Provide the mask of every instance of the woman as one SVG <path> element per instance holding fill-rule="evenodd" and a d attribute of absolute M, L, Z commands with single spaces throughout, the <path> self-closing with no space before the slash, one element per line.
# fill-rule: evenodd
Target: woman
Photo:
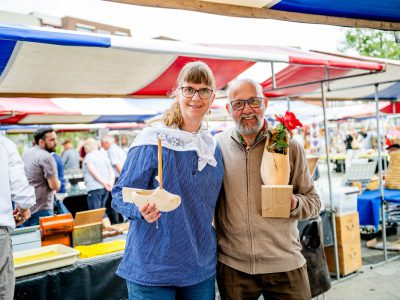
<path fill-rule="evenodd" d="M 170 109 L 164 114 L 162 126 L 144 129 L 134 142 L 131 148 L 119 179 L 113 190 L 113 208 L 131 220 L 124 257 L 116 273 L 127 280 L 129 299 L 215 299 L 216 235 L 212 223 L 215 206 L 222 182 L 223 174 L 222 155 L 214 139 L 204 127 L 202 121 L 215 97 L 215 80 L 211 71 L 207 65 L 201 62 L 192 62 L 185 65 L 179 74 L 174 92 L 175 100 Z M 161 214 L 152 203 L 139 208 L 122 200 L 122 187 L 131 187 L 150 190 L 157 187 L 157 138 L 163 139 L 163 188 L 169 192 L 180 196 L 182 202 L 178 208 L 170 212 Z"/>

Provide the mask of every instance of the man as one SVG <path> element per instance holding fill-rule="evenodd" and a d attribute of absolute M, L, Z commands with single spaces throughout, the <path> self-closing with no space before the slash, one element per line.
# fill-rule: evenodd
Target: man
<path fill-rule="evenodd" d="M 11 242 L 9 231 L 14 229 L 16 225 L 20 225 L 30 217 L 30 207 L 35 204 L 35 196 L 33 187 L 29 186 L 28 181 L 24 173 L 24 166 L 16 147 L 10 140 L 0 134 L 0 267 L 0 299 L 13 299 L 15 282 Z M 13 212 L 13 201 L 16 205 L 16 209 Z"/>
<path fill-rule="evenodd" d="M 359 133 L 359 134 L 361 137 L 360 146 L 361 144 L 362 149 L 367 150 L 372 149 L 372 134 L 369 132 L 368 132 L 366 127 L 362 127 Z"/>
<path fill-rule="evenodd" d="M 264 116 L 268 101 L 264 96 L 260 85 L 249 79 L 241 79 L 233 84 L 228 91 L 229 102 L 226 107 L 235 123 L 235 128 L 217 135 L 217 140 L 223 154 L 225 173 L 222 193 L 216 215 L 216 226 L 218 234 L 218 248 L 219 254 L 217 272 L 218 285 L 222 299 L 258 299 L 262 293 L 266 299 L 311 299 L 305 258 L 300 253 L 301 248 L 297 227 L 297 220 L 310 218 L 318 215 L 320 208 L 320 200 L 314 189 L 303 148 L 295 141 L 290 141 L 289 152 L 291 171 L 289 184 L 293 185 L 293 194 L 291 198 L 291 209 L 290 218 L 263 218 L 261 214 L 261 188 L 263 184 L 260 173 L 260 168 L 266 139 L 265 134 L 267 126 Z"/>
<path fill-rule="evenodd" d="M 55 162 L 50 153 L 55 151 L 57 144 L 57 139 L 56 134 L 51 127 L 41 127 L 34 134 L 35 146 L 25 151 L 22 158 L 25 164 L 25 173 L 29 182 L 35 189 L 36 201 L 36 205 L 31 208 L 32 217 L 23 226 L 31 226 L 39 224 L 39 217 L 53 215 L 54 203 L 54 196 L 55 192 L 60 190 L 61 183 L 58 179 L 57 167 Z"/>
<path fill-rule="evenodd" d="M 114 171 L 115 177 L 115 179 L 119 177 L 123 166 L 126 159 L 126 154 L 119 146 L 114 143 L 114 138 L 108 135 L 107 135 L 102 138 L 101 142 L 102 144 L 102 148 L 107 151 L 108 156 L 111 162 Z"/>
<path fill-rule="evenodd" d="M 61 155 L 62 162 L 63 164 L 64 170 L 76 169 L 80 169 L 79 168 L 80 157 L 78 151 L 74 148 L 72 142 L 68 139 L 64 141 L 63 146 L 64 149 Z"/>
<path fill-rule="evenodd" d="M 111 162 L 115 177 L 115 182 L 117 181 L 120 175 L 121 171 L 126 159 L 126 153 L 119 146 L 114 143 L 114 138 L 106 134 L 101 141 L 102 148 L 107 151 L 108 158 Z M 106 207 L 107 213 L 112 224 L 120 223 L 123 222 L 123 218 L 121 214 L 118 214 L 111 206 L 112 196 L 110 192 L 110 196 L 106 203 Z"/>

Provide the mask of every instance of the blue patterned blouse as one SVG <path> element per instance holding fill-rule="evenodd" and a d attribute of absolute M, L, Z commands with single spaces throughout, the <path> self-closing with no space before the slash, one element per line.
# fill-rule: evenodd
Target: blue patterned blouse
<path fill-rule="evenodd" d="M 202 171 L 198 171 L 198 156 L 196 151 L 179 151 L 163 148 L 163 186 L 167 191 L 181 196 L 181 205 L 176 209 L 170 212 L 162 212 L 156 229 L 156 223 L 148 224 L 141 216 L 137 207 L 133 204 L 122 202 L 122 187 L 129 187 L 148 189 L 154 189 L 159 185 L 155 178 L 157 171 L 157 146 L 151 145 L 144 145 L 131 148 L 118 181 L 112 191 L 113 198 L 112 205 L 114 209 L 130 219 L 130 225 L 127 238 L 127 243 L 123 259 L 117 271 L 118 275 L 127 280 L 138 284 L 150 286 L 190 286 L 201 282 L 215 275 L 217 256 L 216 234 L 212 224 L 216 204 L 223 178 L 223 168 L 222 155 L 220 149 L 216 148 L 214 156 L 217 162 L 216 168 L 208 164 Z"/>

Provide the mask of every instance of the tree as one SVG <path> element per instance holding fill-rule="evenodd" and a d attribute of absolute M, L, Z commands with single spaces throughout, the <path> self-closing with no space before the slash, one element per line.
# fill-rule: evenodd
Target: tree
<path fill-rule="evenodd" d="M 389 31 L 381 31 L 377 30 L 354 28 L 356 29 L 351 29 L 346 32 L 346 40 L 339 49 L 339 51 L 344 52 L 352 49 L 357 51 L 360 55 L 373 57 L 386 58 L 400 60 L 400 44 L 396 43 L 394 33 Z"/>

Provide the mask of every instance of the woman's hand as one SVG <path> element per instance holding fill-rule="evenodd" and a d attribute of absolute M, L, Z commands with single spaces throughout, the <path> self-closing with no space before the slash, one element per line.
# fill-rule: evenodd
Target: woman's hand
<path fill-rule="evenodd" d="M 146 204 L 143 206 L 139 208 L 139 212 L 140 212 L 144 220 L 145 220 L 149 223 L 152 223 L 156 221 L 160 218 L 161 214 L 156 208 L 155 204 L 153 203 L 149 204 Z"/>

